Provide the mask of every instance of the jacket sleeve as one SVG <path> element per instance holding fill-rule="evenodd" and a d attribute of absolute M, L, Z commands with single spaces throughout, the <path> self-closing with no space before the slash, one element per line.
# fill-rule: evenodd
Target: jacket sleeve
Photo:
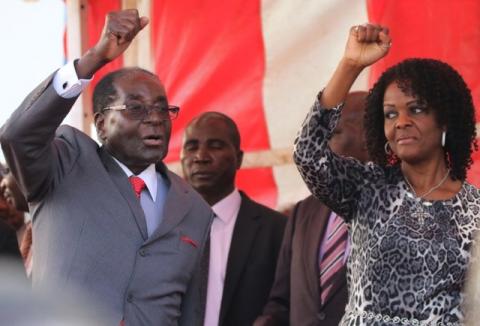
<path fill-rule="evenodd" d="M 372 163 L 364 164 L 354 158 L 339 156 L 332 152 L 328 143 L 340 117 L 343 105 L 330 109 L 322 108 L 318 99 L 317 99 L 308 114 L 295 141 L 294 148 L 294 160 L 302 177 L 312 194 L 348 221 L 354 217 L 363 188 L 381 176 L 382 171 Z"/>
<path fill-rule="evenodd" d="M 52 83 L 53 75 L 51 75 L 26 97 L 23 102 L 2 127 L 0 131 L 0 140 L 3 152 L 8 165 L 17 180 L 22 191 L 29 202 L 41 199 L 53 183 L 56 177 L 68 167 L 75 155 L 73 151 L 69 150 L 69 145 L 63 140 L 55 137 L 56 130 L 70 110 L 77 98 L 65 99 L 57 95 Z M 71 155 L 59 155 L 68 151 Z"/>
<path fill-rule="evenodd" d="M 299 204 L 296 204 L 293 211 L 292 216 L 288 218 L 278 258 L 276 269 L 275 278 L 268 301 L 263 310 L 263 314 L 256 319 L 254 326 L 274 326 L 289 325 L 290 290 L 291 265 L 292 247 L 292 243 L 293 235 L 295 230 L 296 214 Z"/>

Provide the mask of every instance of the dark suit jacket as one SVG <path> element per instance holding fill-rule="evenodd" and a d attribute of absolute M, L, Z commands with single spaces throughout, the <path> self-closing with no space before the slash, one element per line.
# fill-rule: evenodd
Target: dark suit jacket
<path fill-rule="evenodd" d="M 22 258 L 19 249 L 18 242 L 15 230 L 6 223 L 0 219 L 0 258 L 13 258 L 17 260 L 21 260 Z"/>
<path fill-rule="evenodd" d="M 327 225 L 331 210 L 314 197 L 310 196 L 296 205 L 287 225 L 278 262 L 275 280 L 268 303 L 264 309 L 263 315 L 256 321 L 255 326 L 280 325 L 307 326 L 319 325 L 330 326 L 337 325 L 344 313 L 348 295 L 345 272 L 339 278 L 342 283 L 338 290 L 325 305 L 320 305 L 320 295 L 318 261 L 319 246 Z"/>
<path fill-rule="evenodd" d="M 200 258 L 208 236 L 213 213 L 207 203 L 182 179 L 169 171 L 161 162 L 156 168 L 169 185 L 161 225 L 148 237 L 143 210 L 131 187 L 127 177 L 109 153 L 92 139 L 77 129 L 67 126 L 58 127 L 76 99 L 63 99 L 57 95 L 49 78 L 31 93 L 2 128 L 0 138 L 6 160 L 28 201 L 33 220 L 34 248 L 33 285 L 53 284 L 61 291 L 82 292 L 92 306 L 94 315 L 104 320 L 104 325 L 118 325 L 122 317 L 127 325 L 199 325 L 203 320 L 204 303 L 201 298 Z"/>
<path fill-rule="evenodd" d="M 220 326 L 250 326 L 258 315 L 260 315 L 268 297 L 274 279 L 276 263 L 287 219 L 281 214 L 249 199 L 245 194 L 241 192 L 242 200 L 234 229 L 228 259 L 219 322 Z"/>

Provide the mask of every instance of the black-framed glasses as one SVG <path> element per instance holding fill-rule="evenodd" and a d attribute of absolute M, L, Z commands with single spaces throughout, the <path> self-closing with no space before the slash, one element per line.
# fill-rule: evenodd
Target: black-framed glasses
<path fill-rule="evenodd" d="M 178 117 L 180 109 L 178 106 L 168 105 L 155 105 L 149 106 L 142 103 L 136 103 L 134 104 L 126 104 L 106 107 L 102 109 L 102 112 L 109 110 L 119 111 L 123 111 L 128 118 L 134 120 L 143 120 L 153 111 L 159 114 L 160 118 L 163 120 L 173 120 Z"/>

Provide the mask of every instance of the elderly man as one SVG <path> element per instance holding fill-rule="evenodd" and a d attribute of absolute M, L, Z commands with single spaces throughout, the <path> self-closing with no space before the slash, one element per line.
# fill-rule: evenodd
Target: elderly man
<path fill-rule="evenodd" d="M 9 166 L 27 199 L 33 220 L 34 258 L 33 285 L 54 285 L 61 290 L 81 290 L 94 308 L 93 313 L 104 321 L 104 325 L 198 325 L 203 319 L 200 261 L 213 216 L 210 208 L 198 194 L 179 177 L 168 171 L 162 160 L 167 153 L 171 129 L 171 121 L 178 113 L 178 108 L 169 105 L 164 87 L 155 75 L 139 68 L 124 69 L 111 73 L 99 82 L 93 96 L 94 120 L 101 146 L 82 132 L 68 126 L 59 126 L 83 88 L 97 70 L 124 52 L 138 32 L 148 24 L 148 18 L 139 16 L 135 9 L 108 13 L 103 32 L 97 44 L 78 60 L 60 69 L 34 90 L 14 113 L 1 131 L 1 144 Z"/>
<path fill-rule="evenodd" d="M 273 282 L 277 257 L 287 219 L 282 215 L 249 199 L 247 195 L 235 188 L 235 176 L 242 163 L 243 153 L 240 148 L 240 134 L 234 121 L 224 114 L 217 112 L 207 112 L 191 121 L 185 131 L 181 156 L 183 171 L 187 180 L 211 206 L 216 215 L 212 225 L 211 234 L 209 269 L 205 326 L 224 325 L 222 326 L 250 325 L 260 313 L 266 301 Z"/>

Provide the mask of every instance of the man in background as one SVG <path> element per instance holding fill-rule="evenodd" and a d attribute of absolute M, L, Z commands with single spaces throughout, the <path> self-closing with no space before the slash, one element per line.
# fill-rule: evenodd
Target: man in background
<path fill-rule="evenodd" d="M 31 278 L 33 262 L 32 249 L 32 224 L 29 212 L 28 204 L 25 198 L 21 192 L 13 175 L 9 169 L 6 169 L 6 173 L 0 183 L 0 191 L 8 205 L 14 209 L 21 218 L 22 222 L 17 231 L 17 237 L 21 255 L 22 255 L 27 277 Z"/>
<path fill-rule="evenodd" d="M 20 254 L 16 235 L 15 230 L 2 220 L 0 220 L 0 259 L 8 258 L 9 259 L 17 259 L 21 258 Z"/>
<path fill-rule="evenodd" d="M 10 204 L 1 191 L 0 192 L 0 259 L 8 259 L 4 261 L 14 262 L 15 266 L 21 257 L 19 249 L 18 231 L 23 225 L 23 216 Z M 8 170 L 0 163 L 0 173 L 1 183 L 4 180 Z"/>
<path fill-rule="evenodd" d="M 346 268 L 345 266 L 348 254 L 348 232 L 347 227 L 343 220 L 315 197 L 309 196 L 294 207 L 292 214 L 288 221 L 278 262 L 275 280 L 268 302 L 263 311 L 263 315 L 256 320 L 254 326 L 269 326 L 292 325 L 298 326 L 329 325 L 338 325 L 343 315 L 347 301 Z M 352 92 L 347 98 L 339 121 L 329 142 L 332 151 L 339 155 L 352 157 L 364 162 L 368 160 L 363 128 L 363 116 L 367 92 Z"/>
<path fill-rule="evenodd" d="M 252 200 L 244 193 L 235 188 L 235 174 L 241 166 L 243 155 L 240 145 L 240 134 L 234 121 L 224 114 L 217 112 L 207 112 L 192 120 L 188 125 L 185 131 L 181 156 L 182 167 L 186 179 L 202 196 L 212 208 L 216 215 L 211 228 L 210 253 L 205 326 L 228 326 L 251 325 L 262 309 L 267 300 L 273 282 L 277 258 L 286 222 L 286 217 Z"/>

